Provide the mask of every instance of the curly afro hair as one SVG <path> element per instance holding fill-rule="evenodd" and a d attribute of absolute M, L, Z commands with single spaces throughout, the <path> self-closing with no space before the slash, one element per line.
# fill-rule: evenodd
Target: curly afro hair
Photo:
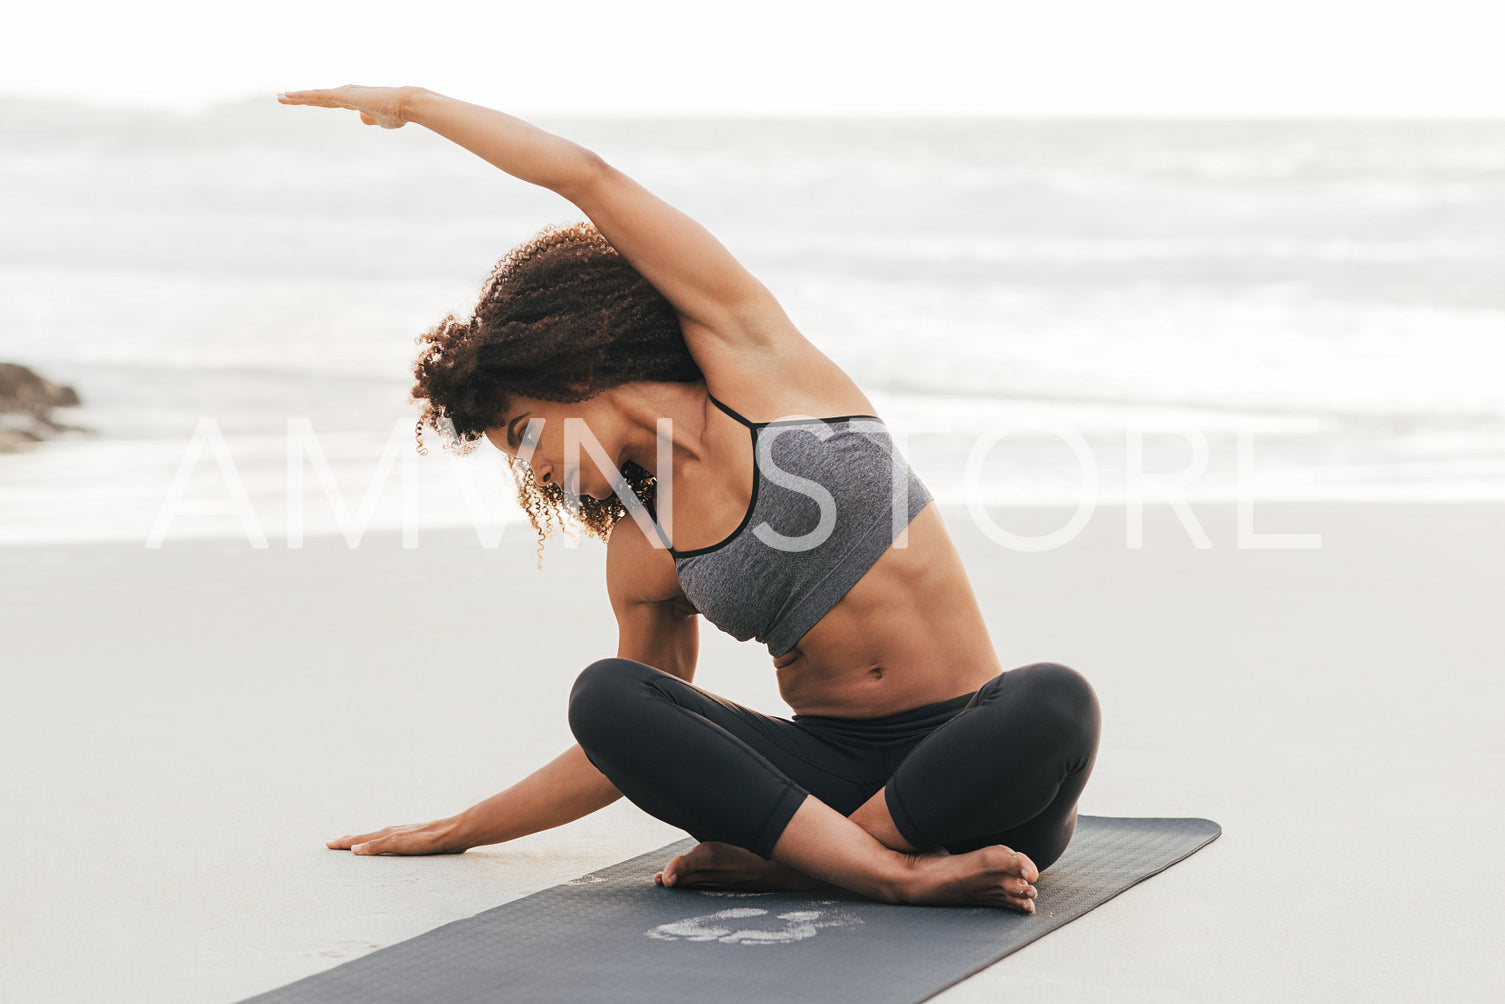
<path fill-rule="evenodd" d="M 461 323 L 452 314 L 414 340 L 422 347 L 414 366 L 412 401 L 424 404 L 414 430 L 420 454 L 426 454 L 423 439 L 425 425 L 439 433 L 446 448 L 465 455 L 472 451 L 487 429 L 500 425 L 513 395 L 564 403 L 581 402 L 606 389 L 636 381 L 694 382 L 703 378 L 685 343 L 675 310 L 590 223 L 583 222 L 567 227 L 548 227 L 510 252 L 492 269 L 470 320 Z M 538 484 L 528 463 L 514 456 L 510 464 L 520 503 L 537 533 L 540 561 L 544 539 L 574 522 L 603 540 L 626 511 L 619 499 L 567 498 L 558 483 Z M 645 469 L 629 462 L 623 476 L 645 506 L 652 503 L 655 482 Z"/>

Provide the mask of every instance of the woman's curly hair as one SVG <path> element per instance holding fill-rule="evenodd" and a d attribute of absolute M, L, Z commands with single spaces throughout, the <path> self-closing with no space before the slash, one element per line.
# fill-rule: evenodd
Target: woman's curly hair
<path fill-rule="evenodd" d="M 507 254 L 490 273 L 471 318 L 463 323 L 452 314 L 414 340 L 422 347 L 414 366 L 413 401 L 424 404 L 415 428 L 419 454 L 426 454 L 422 434 L 426 425 L 442 435 L 445 447 L 462 454 L 470 453 L 488 429 L 501 425 L 513 395 L 566 403 L 583 401 L 606 389 L 636 381 L 698 381 L 703 375 L 686 347 L 675 310 L 589 222 L 566 227 L 549 226 Z M 603 540 L 626 511 L 618 497 L 567 499 L 559 483 L 538 484 L 528 463 L 514 456 L 510 465 L 521 505 L 537 533 L 540 561 L 544 540 L 556 530 L 569 530 L 566 516 Z M 654 478 L 631 462 L 622 474 L 644 505 L 653 503 Z"/>

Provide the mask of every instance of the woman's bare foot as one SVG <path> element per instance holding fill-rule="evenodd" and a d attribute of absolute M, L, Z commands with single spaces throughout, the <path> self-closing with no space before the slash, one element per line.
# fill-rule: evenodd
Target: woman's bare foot
<path fill-rule="evenodd" d="M 1028 856 L 998 844 L 963 854 L 947 856 L 924 856 L 908 855 L 910 873 L 901 893 L 901 901 L 919 904 L 963 904 L 1005 907 L 1034 914 L 1037 891 L 1033 884 L 1040 874 Z"/>
<path fill-rule="evenodd" d="M 674 857 L 655 877 L 655 884 L 666 887 L 713 888 L 753 891 L 801 891 L 826 887 L 824 883 L 785 865 L 765 860 L 751 851 L 729 844 L 717 842 L 702 842 L 685 854 Z"/>
<path fill-rule="evenodd" d="M 968 904 L 996 906 L 1033 914 L 1038 870 L 1028 856 L 998 844 L 958 855 L 931 855 L 893 850 L 859 825 L 812 796 L 806 796 L 774 846 L 775 860 L 806 875 L 816 876 L 863 896 L 883 902 L 922 904 Z"/>

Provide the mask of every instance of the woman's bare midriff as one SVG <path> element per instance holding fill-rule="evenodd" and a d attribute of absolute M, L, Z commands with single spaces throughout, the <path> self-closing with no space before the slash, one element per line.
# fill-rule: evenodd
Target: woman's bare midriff
<path fill-rule="evenodd" d="M 910 522 L 906 547 L 890 547 L 856 585 L 788 652 L 774 659 L 782 697 L 796 713 L 860 719 L 887 716 L 975 691 L 1002 670 L 960 558 L 933 503 Z"/>

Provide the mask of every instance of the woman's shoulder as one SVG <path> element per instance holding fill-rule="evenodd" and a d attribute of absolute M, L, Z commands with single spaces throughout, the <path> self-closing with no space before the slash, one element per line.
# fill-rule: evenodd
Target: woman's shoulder
<path fill-rule="evenodd" d="M 615 608 L 623 604 L 650 602 L 671 602 L 685 598 L 677 577 L 673 557 L 655 533 L 645 528 L 632 515 L 625 515 L 615 521 L 607 541 L 606 573 L 608 592 Z"/>
<path fill-rule="evenodd" d="M 720 342 L 716 352 L 696 354 L 709 395 L 750 422 L 766 422 L 793 415 L 822 417 L 852 414 L 873 414 L 872 405 L 853 379 L 836 363 L 784 318 L 771 318 L 750 322 L 763 330 L 759 337 L 735 343 Z"/>

